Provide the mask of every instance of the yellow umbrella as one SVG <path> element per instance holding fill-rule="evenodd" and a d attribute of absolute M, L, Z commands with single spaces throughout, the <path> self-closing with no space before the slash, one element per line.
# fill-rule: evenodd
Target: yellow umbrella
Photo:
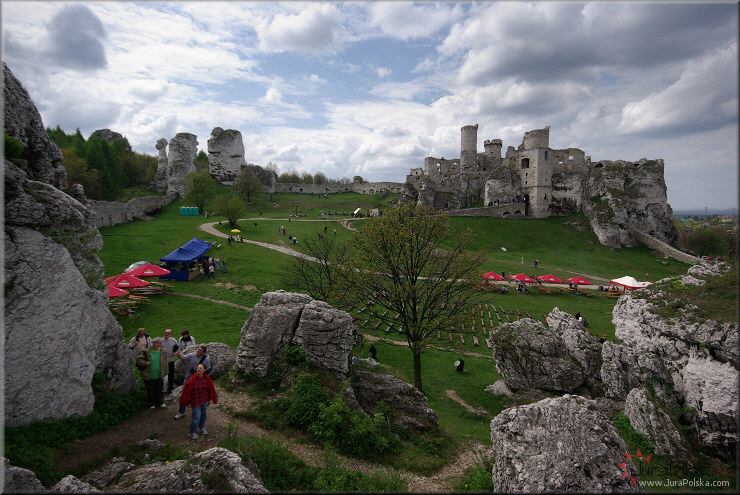
<path fill-rule="evenodd" d="M 238 229 L 234 229 L 232 230 L 231 231 L 231 232 L 236 233 L 240 233 L 240 230 Z"/>

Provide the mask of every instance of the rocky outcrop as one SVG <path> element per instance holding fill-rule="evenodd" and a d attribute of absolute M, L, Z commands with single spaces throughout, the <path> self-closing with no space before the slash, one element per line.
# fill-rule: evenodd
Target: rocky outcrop
<path fill-rule="evenodd" d="M 611 161 L 601 160 L 601 167 L 593 167 L 586 190 L 588 197 L 583 203 L 583 209 L 601 243 L 605 246 L 613 248 L 632 247 L 637 242 L 632 233 L 636 229 L 669 244 L 675 243 L 678 239 L 678 233 L 672 222 L 672 211 L 667 202 L 667 190 L 663 173 L 664 165 L 662 160 L 650 160 L 642 159 L 637 162 Z"/>
<path fill-rule="evenodd" d="M 233 366 L 236 360 L 236 351 L 226 344 L 215 342 L 210 342 L 190 347 L 183 352 L 184 355 L 192 354 L 197 352 L 197 348 L 202 345 L 206 347 L 213 368 L 209 376 L 214 380 L 227 373 Z M 182 384 L 187 373 L 187 367 L 185 361 L 181 360 L 176 360 L 175 365 L 175 384 Z"/>
<path fill-rule="evenodd" d="M 215 127 L 211 133 L 211 138 L 207 141 L 208 149 L 209 173 L 217 182 L 227 185 L 232 185 L 241 170 L 246 164 L 244 157 L 245 152 L 241 132 L 231 129 L 225 130 L 219 127 Z"/>
<path fill-rule="evenodd" d="M 516 390 L 528 386 L 547 390 L 571 392 L 584 383 L 586 377 L 580 365 L 572 358 L 561 336 L 537 320 L 526 318 L 514 322 L 502 324 L 491 331 L 490 340 L 497 369 L 509 387 Z"/>
<path fill-rule="evenodd" d="M 625 459 L 626 444 L 609 420 L 599 410 L 595 402 L 578 396 L 566 395 L 558 398 L 545 399 L 533 404 L 506 409 L 491 421 L 491 436 L 495 457 L 492 473 L 493 492 L 541 493 L 546 492 L 566 492 L 605 493 L 618 491 L 633 492 L 643 492 L 637 476 L 637 470 L 631 460 Z M 618 466 L 626 461 L 624 468 Z"/>
<path fill-rule="evenodd" d="M 4 480 L 3 493 L 42 493 L 45 491 L 43 486 L 32 471 L 11 465 L 7 458 L 3 457 L 4 469 Z"/>
<path fill-rule="evenodd" d="M 509 397 L 513 396 L 512 392 L 506 384 L 505 380 L 498 380 L 493 384 L 486 387 L 483 391 L 490 393 L 494 395 L 501 395 Z"/>
<path fill-rule="evenodd" d="M 519 194 L 519 177 L 511 172 L 510 168 L 503 166 L 493 169 L 491 175 L 485 183 L 484 190 L 484 204 L 487 205 L 498 201 L 505 202 Z"/>
<path fill-rule="evenodd" d="M 391 375 L 377 373 L 353 366 L 351 380 L 351 389 L 355 399 L 365 413 L 372 414 L 375 410 L 376 406 L 381 402 L 390 409 L 388 416 L 391 423 L 396 424 L 404 428 L 421 432 L 437 431 L 439 426 L 437 414 L 428 405 L 426 396 L 411 385 Z"/>
<path fill-rule="evenodd" d="M 613 311 L 613 322 L 621 345 L 605 343 L 602 354 L 603 364 L 601 372 L 607 397 L 625 399 L 633 388 L 646 387 L 655 398 L 670 408 L 684 411 L 679 419 L 693 425 L 700 441 L 712 449 L 715 455 L 725 458 L 733 458 L 737 442 L 738 400 L 738 322 L 721 323 L 696 316 L 698 308 L 683 293 L 688 287 L 703 285 L 706 278 L 724 273 L 724 268 L 708 266 L 704 263 L 689 269 L 690 275 L 661 280 L 650 286 L 620 298 Z M 679 308 L 672 317 L 664 317 L 658 312 L 667 307 Z"/>
<path fill-rule="evenodd" d="M 559 310 L 556 306 L 548 315 L 546 319 L 548 325 L 551 330 L 560 336 L 569 354 L 576 360 L 584 375 L 588 379 L 600 379 L 600 371 L 602 364 L 602 345 L 595 336 L 589 333 L 583 325 L 572 314 Z"/>
<path fill-rule="evenodd" d="M 24 362 L 30 349 L 44 361 L 44 366 L 31 367 L 5 366 L 5 426 L 21 426 L 46 417 L 65 418 L 73 414 L 86 415 L 92 411 L 93 401 L 91 382 L 94 373 L 103 373 L 109 388 L 118 393 L 126 393 L 136 384 L 129 352 L 122 340 L 122 329 L 106 306 L 108 296 L 103 280 L 103 266 L 95 253 L 102 247 L 102 239 L 92 220 L 93 212 L 81 202 L 53 186 L 63 182 L 53 162 L 59 151 L 46 136 L 32 131 L 36 125 L 43 132 L 42 122 L 21 113 L 29 112 L 34 104 L 18 100 L 26 92 L 11 91 L 12 98 L 5 102 L 6 123 L 27 122 L 22 135 L 13 135 L 14 127 L 5 130 L 25 144 L 24 156 L 33 156 L 36 160 L 19 166 L 5 159 L 5 364 Z M 6 97 L 10 87 L 21 87 L 6 67 Z"/>
<path fill-rule="evenodd" d="M 114 202 L 91 200 L 88 201 L 87 205 L 92 211 L 93 224 L 97 228 L 132 222 L 136 220 L 151 220 L 151 215 L 160 211 L 165 206 L 169 204 L 177 198 L 177 194 L 172 194 L 167 196 L 149 196 L 133 198 L 125 203 L 121 202 Z"/>
<path fill-rule="evenodd" d="M 95 488 L 89 484 L 79 479 L 72 475 L 68 475 L 55 484 L 47 493 L 102 493 L 102 491 Z"/>
<path fill-rule="evenodd" d="M 123 139 L 123 135 L 117 132 L 112 131 L 106 128 L 107 129 L 102 129 L 94 131 L 90 136 L 89 139 L 95 137 L 99 137 L 105 140 L 110 143 L 117 139 Z"/>
<path fill-rule="evenodd" d="M 196 170 L 194 162 L 197 152 L 198 141 L 195 135 L 188 133 L 178 133 L 169 143 L 169 147 L 167 171 L 167 195 L 175 193 L 182 197 L 183 193 L 183 179 L 188 173 Z"/>
<path fill-rule="evenodd" d="M 625 404 L 625 414 L 630 421 L 631 426 L 637 431 L 647 436 L 650 440 L 657 454 L 671 455 L 686 460 L 688 447 L 682 439 L 676 426 L 672 421 L 670 417 L 650 395 L 645 388 L 633 388 L 628 395 Z"/>
<path fill-rule="evenodd" d="M 3 61 L 4 77 L 4 131 L 17 140 L 23 145 L 23 153 L 15 165 L 26 174 L 28 179 L 48 184 L 62 190 L 67 189 L 67 175 L 62 163 L 63 157 L 61 150 L 48 138 L 40 115 L 27 91 L 15 77 Z"/>
<path fill-rule="evenodd" d="M 257 165 L 247 165 L 246 167 L 250 168 L 255 176 L 259 179 L 260 183 L 261 183 L 265 193 L 270 194 L 274 193 L 276 189 L 276 181 L 275 174 L 271 170 L 261 167 Z"/>
<path fill-rule="evenodd" d="M 154 146 L 158 151 L 158 166 L 155 174 L 154 189 L 161 194 L 167 191 L 168 183 L 167 175 L 168 171 L 168 162 L 167 151 L 168 141 L 161 137 Z"/>
<path fill-rule="evenodd" d="M 241 340 L 237 348 L 236 371 L 253 373 L 258 377 L 265 377 L 272 364 L 285 365 L 284 349 L 289 346 L 300 346 L 305 352 L 307 361 L 321 369 L 347 374 L 349 367 L 349 357 L 352 346 L 352 337 L 354 328 L 351 317 L 348 313 L 335 309 L 325 302 L 312 300 L 308 295 L 280 291 L 264 293 L 241 330 Z"/>

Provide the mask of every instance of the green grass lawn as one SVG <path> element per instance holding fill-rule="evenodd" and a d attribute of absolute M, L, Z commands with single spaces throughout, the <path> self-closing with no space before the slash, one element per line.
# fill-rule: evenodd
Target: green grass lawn
<path fill-rule="evenodd" d="M 187 327 L 198 342 L 220 341 L 236 348 L 240 338 L 240 330 L 250 314 L 248 310 L 175 294 L 180 292 L 228 302 L 252 308 L 264 293 L 282 288 L 282 271 L 290 256 L 245 242 L 228 246 L 225 239 L 207 234 L 197 227 L 203 223 L 223 221 L 218 229 L 225 234 L 231 230 L 223 217 L 179 216 L 179 206 L 187 206 L 180 198 L 165 207 L 151 222 L 137 222 L 101 228 L 104 246 L 99 255 L 104 264 L 106 277 L 120 273 L 132 262 L 143 260 L 155 262 L 194 237 L 222 245 L 212 249 L 212 255 L 228 259 L 227 274 L 217 272 L 215 280 L 168 281 L 172 288 L 138 305 L 138 317 L 120 317 L 126 342 L 143 326 L 150 335 L 161 335 L 166 327 L 176 334 Z M 589 298 L 572 294 L 516 293 L 513 288 L 505 295 L 481 291 L 479 303 L 484 307 L 483 326 L 479 308 L 472 309 L 465 326 L 469 332 L 475 323 L 475 332 L 466 334 L 466 343 L 462 345 L 456 332 L 452 347 L 444 337 L 439 343 L 448 349 L 428 349 L 422 356 L 423 388 L 445 431 L 456 437 L 470 436 L 484 442 L 490 441 L 490 418 L 502 409 L 498 399 L 482 390 L 499 378 L 490 351 L 485 344 L 486 333 L 499 321 L 490 306 L 495 304 L 503 321 L 502 307 L 512 320 L 526 312 L 539 321 L 555 307 L 570 313 L 580 312 L 590 321 L 592 333 L 615 339 L 610 314 L 616 301 L 599 294 Z M 631 249 L 609 250 L 599 244 L 584 217 L 579 215 L 538 220 L 510 220 L 487 218 L 451 218 L 451 227 L 459 232 L 469 227 L 478 235 L 472 249 L 486 249 L 488 259 L 482 271 L 540 274 L 552 273 L 563 279 L 579 274 L 607 279 L 630 275 L 642 281 L 647 271 L 651 280 L 685 272 L 688 266 L 671 260 L 666 267 L 643 244 Z M 280 194 L 266 195 L 250 204 L 239 227 L 244 238 L 300 249 L 306 241 L 326 229 L 331 237 L 336 226 L 339 241 L 347 241 L 352 233 L 338 223 L 341 219 L 353 219 L 347 215 L 321 215 L 327 211 L 349 212 L 360 206 L 365 209 L 380 207 L 394 197 L 367 196 L 354 193 L 342 193 L 327 197 L 296 194 Z M 395 374 L 409 382 L 413 381 L 411 353 L 407 348 L 380 341 L 376 345 L 380 361 L 390 366 Z M 352 311 L 358 325 L 368 320 L 359 331 L 382 338 L 400 340 L 400 335 L 374 327 L 375 321 L 357 313 L 357 307 Z M 446 390 L 453 390 L 470 405 L 488 411 L 483 415 L 472 414 L 446 395 Z M 466 372 L 457 373 L 453 365 L 463 350 L 485 356 L 464 355 Z M 297 235 L 299 245 L 288 245 L 288 235 Z M 354 349 L 358 356 L 367 358 L 367 347 Z M 288 215 L 296 212 L 307 216 L 288 221 Z M 539 268 L 531 268 L 531 258 L 539 258 Z M 481 345 L 474 347 L 472 335 L 477 336 Z M 282 224 L 286 230 L 285 237 L 277 232 Z M 571 223 L 577 223 L 587 227 L 580 231 Z M 220 185 L 219 194 L 226 194 L 229 190 Z M 356 220 L 353 224 L 360 227 L 364 220 Z"/>

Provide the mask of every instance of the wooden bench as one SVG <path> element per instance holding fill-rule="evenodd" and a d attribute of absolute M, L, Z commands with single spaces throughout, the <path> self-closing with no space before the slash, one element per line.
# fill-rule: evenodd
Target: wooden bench
<path fill-rule="evenodd" d="M 478 347 L 480 345 L 477 336 L 473 336 L 473 342 L 474 346 Z"/>
<path fill-rule="evenodd" d="M 460 338 L 463 345 L 465 344 L 465 342 L 463 334 L 460 334 Z"/>
<path fill-rule="evenodd" d="M 374 327 L 372 328 L 377 329 L 380 324 L 381 324 L 381 320 L 378 320 L 374 326 Z"/>

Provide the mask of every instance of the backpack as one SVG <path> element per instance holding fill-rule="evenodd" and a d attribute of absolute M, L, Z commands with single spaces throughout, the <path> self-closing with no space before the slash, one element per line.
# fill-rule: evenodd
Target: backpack
<path fill-rule="evenodd" d="M 140 365 L 137 361 L 136 366 L 139 371 L 143 371 L 146 367 L 145 365 Z M 144 350 L 141 352 L 146 353 L 147 353 L 147 350 Z M 147 360 L 150 360 L 149 356 L 147 354 Z"/>
<path fill-rule="evenodd" d="M 205 371 L 205 374 L 211 375 L 210 374 L 213 368 L 212 364 L 213 362 L 214 361 L 210 360 L 211 365 L 208 370 Z M 199 362 L 199 364 L 202 364 L 207 356 L 205 353 L 201 358 Z"/>

